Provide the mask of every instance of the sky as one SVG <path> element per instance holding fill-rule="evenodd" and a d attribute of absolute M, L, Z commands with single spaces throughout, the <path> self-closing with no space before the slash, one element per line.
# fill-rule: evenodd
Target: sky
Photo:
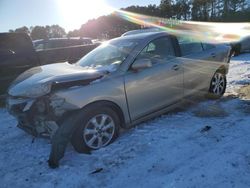
<path fill-rule="evenodd" d="M 160 5 L 160 0 L 0 0 L 0 32 L 6 32 L 10 29 L 15 29 L 19 27 L 25 26 L 29 27 L 39 25 L 41 26 L 57 24 L 63 27 L 67 32 L 75 29 L 79 29 L 81 25 L 87 21 L 87 20 L 111 13 L 113 10 L 117 9 L 124 8 L 131 5 L 138 5 L 142 6 L 152 4 Z"/>

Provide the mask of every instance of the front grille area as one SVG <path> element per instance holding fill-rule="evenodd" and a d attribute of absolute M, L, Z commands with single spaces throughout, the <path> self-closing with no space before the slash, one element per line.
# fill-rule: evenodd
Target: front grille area
<path fill-rule="evenodd" d="M 47 98 L 33 99 L 28 98 L 28 99 L 8 97 L 6 103 L 9 113 L 13 115 L 17 119 L 18 123 L 18 127 L 30 134 L 34 136 L 36 136 L 43 135 L 48 133 L 48 122 L 52 121 L 56 122 L 57 118 L 50 107 L 49 102 Z"/>
<path fill-rule="evenodd" d="M 29 113 L 31 113 L 29 110 L 24 112 L 24 110 L 27 104 L 29 103 L 30 99 L 29 99 L 14 97 L 9 96 L 6 101 L 6 106 L 10 114 L 11 114 L 17 118 L 18 124 L 17 126 L 30 134 L 34 135 L 35 137 L 36 133 L 34 125 L 33 127 L 34 124 L 32 120 L 32 115 Z"/>

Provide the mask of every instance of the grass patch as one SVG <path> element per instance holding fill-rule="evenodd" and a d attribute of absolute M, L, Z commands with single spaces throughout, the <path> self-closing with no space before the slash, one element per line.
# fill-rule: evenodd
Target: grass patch
<path fill-rule="evenodd" d="M 239 97 L 245 99 L 250 99 L 250 85 L 246 85 L 246 86 L 241 87 L 238 92 L 239 93 Z"/>

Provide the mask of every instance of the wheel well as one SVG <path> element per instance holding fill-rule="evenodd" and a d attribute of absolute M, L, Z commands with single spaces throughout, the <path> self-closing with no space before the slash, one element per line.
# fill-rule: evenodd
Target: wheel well
<path fill-rule="evenodd" d="M 223 74 L 227 74 L 227 70 L 225 66 L 223 64 L 219 69 L 218 68 L 216 72 L 222 73 Z"/>
<path fill-rule="evenodd" d="M 125 123 L 125 120 L 123 112 L 121 108 L 115 103 L 110 101 L 104 100 L 99 100 L 101 101 L 96 101 L 88 104 L 81 109 L 86 109 L 93 106 L 104 106 L 112 108 L 116 113 L 117 111 L 117 114 L 121 122 L 121 127 L 124 127 Z"/>

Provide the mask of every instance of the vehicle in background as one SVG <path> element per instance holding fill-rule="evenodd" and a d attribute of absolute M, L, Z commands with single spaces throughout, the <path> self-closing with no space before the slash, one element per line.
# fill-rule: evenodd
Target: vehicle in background
<path fill-rule="evenodd" d="M 240 41 L 231 43 L 230 44 L 232 48 L 231 54 L 236 56 L 242 53 L 246 53 L 250 52 L 250 36 L 245 36 L 247 37 L 242 38 Z"/>
<path fill-rule="evenodd" d="M 47 40 L 44 39 L 36 40 L 33 41 L 34 48 L 37 50 L 44 50 L 49 49 L 60 48 L 76 46 L 85 45 L 89 45 L 93 44 L 92 39 L 90 38 L 51 38 Z"/>
<path fill-rule="evenodd" d="M 69 47 L 60 48 L 37 51 L 34 48 L 31 39 L 27 34 L 23 33 L 0 33 L 0 99 L 4 97 L 7 89 L 12 81 L 20 74 L 26 70 L 36 66 L 40 66 L 41 65 L 67 61 L 73 63 L 80 59 L 82 57 L 97 46 L 98 44 L 85 45 Z"/>
<path fill-rule="evenodd" d="M 30 38 L 27 34 L 19 33 L 0 33 L 0 96 L 3 97 L 9 85 L 19 74 L 32 67 L 41 65 L 34 49 Z"/>
<path fill-rule="evenodd" d="M 248 37 L 243 38 L 240 43 L 241 45 L 241 50 L 240 51 L 241 53 L 250 52 L 250 36 L 246 36 Z"/>
<path fill-rule="evenodd" d="M 226 88 L 226 75 L 228 71 L 230 47 L 222 44 L 209 44 L 200 42 L 190 37 L 178 37 L 162 32 L 149 32 L 138 34 L 132 34 L 114 39 L 104 43 L 81 59 L 75 64 L 62 63 L 43 66 L 31 69 L 22 74 L 14 81 L 9 89 L 7 104 L 9 112 L 17 118 L 19 127 L 36 136 L 41 135 L 50 135 L 55 141 L 69 139 L 72 135 L 72 144 L 79 153 L 91 149 L 98 149 L 109 144 L 117 137 L 120 128 L 128 128 L 147 119 L 164 113 L 178 106 L 187 97 L 203 92 L 217 98 L 221 97 L 224 93 Z"/>

